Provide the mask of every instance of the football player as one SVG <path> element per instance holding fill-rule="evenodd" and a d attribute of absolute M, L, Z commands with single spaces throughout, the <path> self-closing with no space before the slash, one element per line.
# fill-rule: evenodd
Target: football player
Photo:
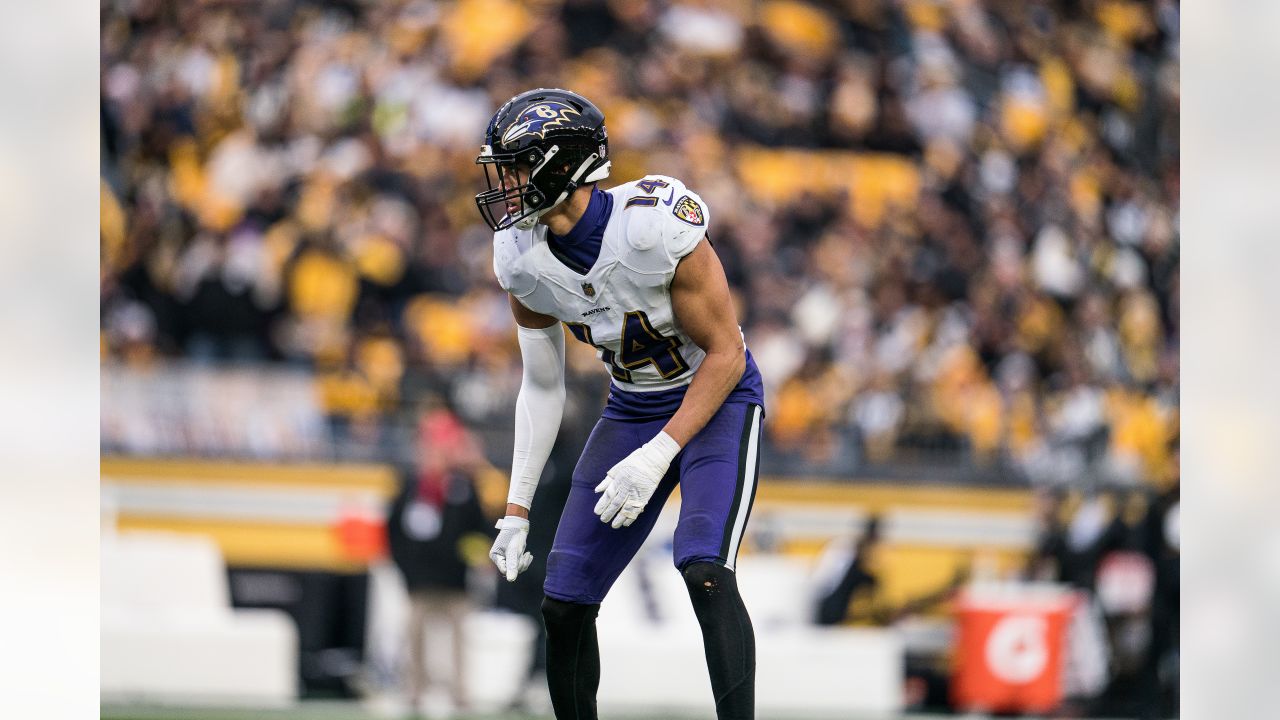
<path fill-rule="evenodd" d="M 507 510 L 489 557 L 511 581 L 532 561 L 525 549 L 530 504 L 560 423 L 564 402 L 565 325 L 577 341 L 592 345 L 613 379 L 608 400 L 577 465 L 547 565 L 543 611 L 547 633 L 547 676 L 558 720 L 595 720 L 600 663 L 595 623 L 601 601 L 650 532 L 664 503 L 678 483 L 681 487 L 680 517 L 674 536 L 674 563 L 684 578 L 701 629 L 718 718 L 740 720 L 754 717 L 754 631 L 736 584 L 733 568 L 755 494 L 763 403 L 762 379 L 745 345 L 722 266 L 706 237 L 711 215 L 702 199 L 676 179 L 655 174 L 602 191 L 596 184 L 610 176 L 608 141 L 602 112 L 583 96 L 560 89 L 534 89 L 512 98 L 492 117 L 478 161 L 484 168 L 489 189 L 475 197 L 480 212 L 494 231 L 494 270 L 509 297 L 523 360 L 523 380 L 516 404 L 515 445 Z"/>

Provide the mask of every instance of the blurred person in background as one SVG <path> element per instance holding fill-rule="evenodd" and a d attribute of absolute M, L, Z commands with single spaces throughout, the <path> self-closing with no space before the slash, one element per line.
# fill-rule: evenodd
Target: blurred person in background
<path fill-rule="evenodd" d="M 895 605 L 885 600 L 881 578 L 883 562 L 880 556 L 883 548 L 882 519 L 878 514 L 869 516 L 851 546 L 847 539 L 834 540 L 827 545 L 819 557 L 811 578 L 815 591 L 813 623 L 824 628 L 846 625 L 887 627 L 911 617 L 930 612 L 944 606 L 969 579 L 969 561 L 957 568 L 952 578 L 934 590 Z M 908 651 L 906 658 L 904 693 L 907 708 L 914 710 L 949 710 L 948 691 L 950 670 L 947 659 Z"/>
<path fill-rule="evenodd" d="M 849 623 L 885 626 L 914 614 L 927 612 L 943 603 L 969 579 L 968 565 L 958 568 L 953 577 L 939 588 L 896 606 L 889 605 L 878 595 L 881 589 L 879 552 L 883 541 L 880 515 L 871 515 L 850 548 L 848 540 L 835 540 L 828 544 L 818 559 L 812 578 L 816 589 L 814 624 L 821 626 L 833 626 Z"/>
<path fill-rule="evenodd" d="M 1100 560 L 1116 543 L 1118 530 L 1109 514 L 1112 508 L 1108 493 L 1095 491 L 1086 496 L 1060 489 L 1040 490 L 1036 497 L 1035 518 L 1037 533 L 1034 548 L 1028 556 L 1022 577 L 1029 582 L 1058 583 L 1070 585 L 1083 594 L 1083 601 L 1076 610 L 1068 632 L 1070 650 L 1065 659 L 1063 688 L 1066 709 L 1085 717 L 1107 688 L 1107 673 L 1111 665 L 1111 650 L 1104 612 L 1093 594 Z"/>
<path fill-rule="evenodd" d="M 593 346 L 613 377 L 608 402 L 579 460 L 548 561 L 543 610 L 547 633 L 547 671 L 553 707 L 560 720 L 595 720 L 601 657 L 595 627 L 601 602 L 653 528 L 661 508 L 678 483 L 682 489 L 680 519 L 674 535 L 673 560 L 683 578 L 701 630 L 717 718 L 743 720 L 754 717 L 755 636 L 733 572 L 756 487 L 764 386 L 745 343 L 722 266 L 707 238 L 711 215 L 702 198 L 672 176 L 652 175 L 603 191 L 596 185 L 611 175 L 605 116 L 588 99 L 571 91 L 539 88 L 515 96 L 498 109 L 488 126 L 477 162 L 484 167 L 490 190 L 476 195 L 476 204 L 494 234 L 494 268 L 516 321 L 524 374 L 516 406 L 515 446 L 507 511 L 489 556 L 511 582 L 528 567 L 529 508 L 560 425 L 565 402 L 565 324 L 578 341 Z"/>
<path fill-rule="evenodd" d="M 1087 629 L 1074 636 L 1074 641 L 1093 646 L 1075 656 L 1108 669 L 1105 677 L 1092 667 L 1068 667 L 1069 687 L 1080 711 L 1096 715 L 1146 718 L 1167 717 L 1175 711 L 1171 702 L 1177 643 L 1178 581 L 1177 481 L 1159 493 L 1140 488 L 1103 488 L 1083 496 L 1061 491 L 1040 493 L 1038 504 L 1039 537 L 1024 574 L 1026 579 L 1069 584 L 1084 594 L 1086 602 L 1078 622 Z M 1176 439 L 1169 449 L 1176 467 Z"/>
<path fill-rule="evenodd" d="M 390 555 L 403 577 L 409 596 L 409 615 L 407 627 L 408 661 L 404 682 L 405 698 L 411 708 L 422 709 L 425 693 L 433 683 L 428 671 L 427 650 L 442 642 L 445 633 L 451 638 L 451 674 L 448 679 L 448 693 L 456 711 L 468 706 L 466 690 L 465 619 L 474 606 L 468 594 L 468 570 L 484 559 L 484 549 L 493 533 L 481 507 L 470 468 L 480 458 L 476 442 L 452 413 L 440 407 L 426 411 L 420 424 L 419 455 L 416 466 L 401 476 L 401 491 L 390 508 L 387 525 Z"/>
<path fill-rule="evenodd" d="M 888 618 L 873 612 L 874 595 L 879 582 L 874 566 L 875 551 L 881 540 L 879 515 L 872 515 L 850 548 L 847 541 L 834 541 L 826 547 L 820 556 L 813 577 L 817 593 L 814 621 L 819 626 L 832 626 L 842 624 L 852 616 L 864 621 L 883 622 Z M 853 607 L 857 599 L 857 608 Z"/>
<path fill-rule="evenodd" d="M 1147 524 L 1148 538 L 1147 550 L 1153 559 L 1155 570 L 1155 588 L 1150 617 L 1150 645 L 1143 670 L 1146 693 L 1144 708 L 1145 718 L 1166 717 L 1177 715 L 1179 687 L 1178 656 L 1180 649 L 1180 482 L 1176 482 L 1161 494 L 1151 506 Z"/>

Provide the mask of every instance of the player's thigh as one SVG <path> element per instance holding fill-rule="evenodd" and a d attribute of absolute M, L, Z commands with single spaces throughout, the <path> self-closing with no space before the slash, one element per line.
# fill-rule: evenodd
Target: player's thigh
<path fill-rule="evenodd" d="M 594 489 L 610 468 L 660 431 L 663 422 L 626 422 L 602 419 L 591 435 L 575 470 L 571 487 L 547 562 L 547 574 L 544 590 L 549 597 L 568 602 L 599 603 L 647 537 L 675 483 L 674 472 L 664 479 L 646 508 L 631 526 L 615 529 L 600 520 L 593 510 L 600 496 Z"/>
<path fill-rule="evenodd" d="M 758 475 L 759 443 L 763 414 L 760 406 L 744 403 L 725 403 L 703 430 L 685 447 L 680 458 L 681 512 L 674 539 L 673 560 L 680 569 L 695 561 L 710 561 L 734 569 L 738 550 L 755 495 Z"/>

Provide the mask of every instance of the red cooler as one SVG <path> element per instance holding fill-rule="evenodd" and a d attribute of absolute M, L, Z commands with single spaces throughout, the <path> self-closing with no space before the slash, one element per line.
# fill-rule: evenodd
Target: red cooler
<path fill-rule="evenodd" d="M 1065 642 L 1069 622 L 1079 600 L 1075 592 L 1061 586 L 1034 584 L 973 585 L 961 593 L 957 600 L 958 629 L 951 698 L 958 709 L 970 711 L 1047 713 L 1055 710 L 1062 700 Z"/>

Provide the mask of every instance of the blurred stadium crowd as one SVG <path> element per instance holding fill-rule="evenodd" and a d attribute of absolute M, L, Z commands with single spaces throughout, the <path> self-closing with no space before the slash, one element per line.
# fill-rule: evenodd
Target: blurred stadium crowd
<path fill-rule="evenodd" d="M 1173 0 L 857 0 L 734 2 L 723 0 L 206 1 L 104 0 L 102 7 L 102 350 L 105 362 L 142 365 L 170 356 L 210 362 L 278 361 L 315 368 L 324 410 L 350 440 L 376 444 L 439 394 L 473 427 L 507 426 L 520 370 L 507 304 L 492 277 L 490 237 L 471 200 L 483 183 L 474 161 L 488 117 L 506 98 L 530 86 L 564 86 L 591 97 L 607 115 L 615 170 L 607 186 L 656 172 L 680 177 L 708 201 L 714 217 L 710 234 L 735 289 L 744 329 L 769 388 L 769 458 L 776 471 L 854 473 L 938 455 L 1058 484 L 1086 476 L 1162 485 L 1176 478 L 1179 315 L 1179 5 Z M 571 380 L 600 392 L 605 381 L 589 348 L 575 344 Z"/>

